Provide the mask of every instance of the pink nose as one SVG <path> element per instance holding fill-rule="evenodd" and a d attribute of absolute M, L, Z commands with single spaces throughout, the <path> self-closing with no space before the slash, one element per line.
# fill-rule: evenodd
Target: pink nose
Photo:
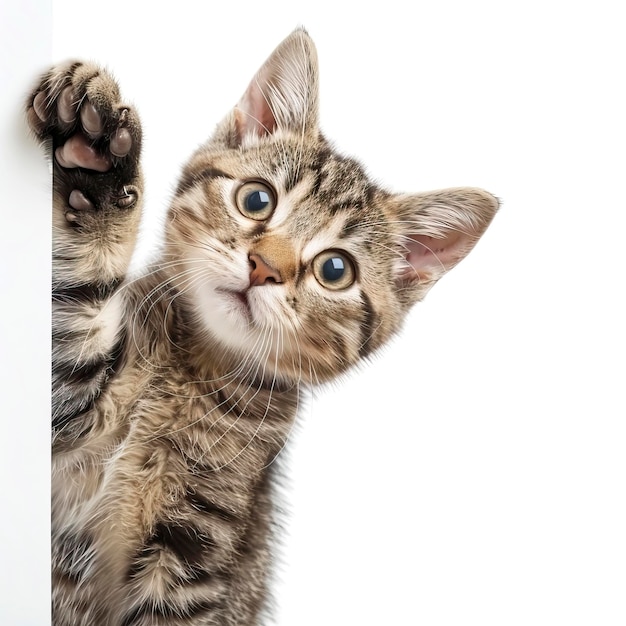
<path fill-rule="evenodd" d="M 282 283 L 283 281 L 280 272 L 266 263 L 264 259 L 259 254 L 250 254 L 249 259 L 251 267 L 250 278 L 250 287 L 267 284 L 268 283 Z"/>

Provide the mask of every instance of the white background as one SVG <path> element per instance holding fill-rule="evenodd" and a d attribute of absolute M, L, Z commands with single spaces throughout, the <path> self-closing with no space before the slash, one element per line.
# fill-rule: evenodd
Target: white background
<path fill-rule="evenodd" d="M 461 185 L 482 186 L 503 199 L 501 212 L 477 249 L 417 307 L 400 338 L 361 373 L 319 394 L 307 405 L 290 452 L 287 528 L 277 590 L 279 626 L 410 625 L 623 625 L 626 621 L 626 411 L 624 399 L 624 330 L 625 122 L 623 21 L 617 2 L 503 2 L 447 0 L 419 3 L 308 2 L 174 2 L 169 10 L 155 4 L 113 0 L 102 4 L 63 0 L 21 0 L 19 7 L 2 6 L 2 291 L 1 577 L 0 624 L 45 625 L 48 619 L 48 520 L 49 198 L 46 166 L 24 131 L 18 107 L 34 73 L 72 55 L 102 61 L 112 68 L 144 119 L 148 211 L 155 216 L 164 210 L 181 164 L 240 95 L 258 65 L 296 25 L 305 25 L 318 45 L 321 69 L 322 126 L 342 151 L 358 156 L 376 178 L 393 189 L 410 191 Z"/>

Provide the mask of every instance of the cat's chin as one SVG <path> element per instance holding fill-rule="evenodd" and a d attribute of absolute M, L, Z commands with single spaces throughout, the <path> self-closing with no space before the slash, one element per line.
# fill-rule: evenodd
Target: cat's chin
<path fill-rule="evenodd" d="M 252 302 L 248 290 L 237 290 L 224 287 L 218 287 L 197 293 L 196 306 L 205 328 L 218 343 L 229 349 L 248 355 L 252 347 L 256 351 L 259 347 L 263 347 L 265 352 L 269 352 L 270 346 L 274 348 L 273 334 L 268 324 L 259 318 L 259 307 Z"/>
<path fill-rule="evenodd" d="M 253 320 L 250 304 L 246 291 L 240 291 L 223 288 L 219 288 L 215 290 L 219 297 L 224 299 L 227 307 L 232 307 L 235 315 L 241 315 L 246 320 L 248 327 L 252 324 Z"/>
<path fill-rule="evenodd" d="M 196 294 L 196 307 L 203 324 L 213 338 L 226 347 L 240 350 L 245 348 L 249 344 L 254 325 L 251 310 L 245 292 L 221 288 L 206 290 Z"/>

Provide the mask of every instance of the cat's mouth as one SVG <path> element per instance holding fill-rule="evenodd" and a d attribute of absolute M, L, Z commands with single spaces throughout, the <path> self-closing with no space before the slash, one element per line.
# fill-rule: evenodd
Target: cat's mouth
<path fill-rule="evenodd" d="M 229 303 L 244 315 L 248 321 L 252 321 L 252 314 L 247 294 L 247 290 L 243 291 L 239 291 L 222 288 L 218 288 L 217 291 L 226 296 Z"/>

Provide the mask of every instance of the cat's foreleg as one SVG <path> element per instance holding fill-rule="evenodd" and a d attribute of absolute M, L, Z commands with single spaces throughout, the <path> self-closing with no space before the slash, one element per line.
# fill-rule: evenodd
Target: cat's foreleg
<path fill-rule="evenodd" d="M 53 424 L 62 427 L 89 409 L 110 376 L 122 340 L 121 325 L 125 308 L 118 290 L 126 275 L 137 235 L 143 186 L 139 162 L 141 143 L 140 121 L 132 108 L 122 103 L 117 83 L 107 72 L 92 64 L 72 62 L 51 69 L 33 90 L 27 102 L 27 118 L 32 131 L 51 152 L 53 171 Z"/>

